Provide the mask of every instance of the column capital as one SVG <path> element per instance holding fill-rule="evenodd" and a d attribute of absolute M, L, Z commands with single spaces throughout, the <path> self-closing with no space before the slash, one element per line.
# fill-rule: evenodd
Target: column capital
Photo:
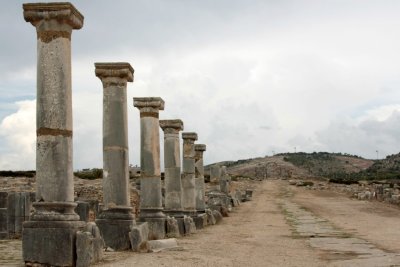
<path fill-rule="evenodd" d="M 195 151 L 199 151 L 203 152 L 206 151 L 206 145 L 204 144 L 195 144 Z"/>
<path fill-rule="evenodd" d="M 187 140 L 191 140 L 196 141 L 198 138 L 197 133 L 193 132 L 185 132 L 183 133 L 182 134 L 182 139 Z"/>
<path fill-rule="evenodd" d="M 61 23 L 70 25 L 74 29 L 79 29 L 83 27 L 84 16 L 70 3 L 66 2 L 61 3 L 57 2 L 55 3 L 29 3 L 23 4 L 24 16 L 25 21 L 30 23 L 36 27 L 40 22 L 44 20 L 48 21 L 51 20 L 55 20 Z"/>
<path fill-rule="evenodd" d="M 103 83 L 107 82 L 118 82 L 122 82 L 119 80 L 123 80 L 123 82 L 133 82 L 134 69 L 132 67 L 129 63 L 125 62 L 111 62 L 109 63 L 95 63 L 95 74 Z M 109 81 L 105 81 L 110 78 L 112 79 Z M 118 80 L 116 81 L 115 80 L 116 78 Z"/>
<path fill-rule="evenodd" d="M 184 125 L 182 120 L 178 119 L 175 119 L 171 120 L 161 120 L 159 121 L 160 127 L 165 133 L 178 133 L 178 132 L 183 130 L 184 129 Z"/>
<path fill-rule="evenodd" d="M 133 106 L 139 109 L 141 118 L 142 117 L 158 117 L 159 110 L 164 110 L 164 104 L 165 104 L 163 99 L 159 97 L 134 97 L 133 99 L 134 101 Z"/>

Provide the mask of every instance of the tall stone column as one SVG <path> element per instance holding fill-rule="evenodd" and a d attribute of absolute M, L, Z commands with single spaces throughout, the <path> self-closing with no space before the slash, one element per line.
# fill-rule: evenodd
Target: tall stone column
<path fill-rule="evenodd" d="M 177 217 L 183 217 L 182 194 L 181 171 L 180 145 L 179 138 L 179 131 L 183 131 L 183 122 L 180 120 L 160 120 L 160 126 L 164 133 L 164 162 L 165 176 L 164 180 L 165 188 L 165 212 L 173 216 Z"/>
<path fill-rule="evenodd" d="M 210 191 L 221 191 L 220 185 L 221 171 L 221 167 L 218 165 L 212 165 L 210 169 Z"/>
<path fill-rule="evenodd" d="M 196 206 L 195 183 L 195 154 L 194 143 L 197 139 L 197 133 L 191 132 L 182 132 L 183 146 L 183 154 L 182 175 L 182 179 L 183 197 L 182 202 L 184 211 L 187 215 L 196 216 Z"/>
<path fill-rule="evenodd" d="M 79 216 L 73 211 L 77 204 L 74 201 L 74 188 L 72 158 L 72 135 L 73 131 L 72 122 L 71 71 L 71 38 L 72 30 L 79 29 L 83 26 L 83 17 L 71 3 L 30 3 L 23 5 L 24 19 L 36 27 L 37 37 L 37 131 L 36 166 L 36 201 L 33 205 L 36 210 L 31 217 L 31 221 L 24 223 L 23 238 L 23 258 L 26 263 L 34 262 L 59 266 L 73 266 L 75 262 L 75 234 L 79 228 L 84 227 L 84 223 L 79 221 Z"/>
<path fill-rule="evenodd" d="M 165 215 L 163 212 L 161 186 L 160 157 L 159 126 L 159 110 L 164 110 L 164 101 L 159 97 L 141 97 L 139 98 L 134 98 L 134 106 L 139 109 L 140 113 L 141 143 L 141 169 L 140 188 L 141 192 L 140 201 L 140 211 L 139 220 L 149 222 L 150 239 L 161 239 L 165 237 Z"/>
<path fill-rule="evenodd" d="M 195 178 L 196 200 L 196 208 L 197 212 L 202 213 L 206 212 L 205 211 L 205 190 L 204 173 L 203 154 L 205 150 L 206 152 L 206 145 L 202 144 L 195 144 Z"/>
<path fill-rule="evenodd" d="M 230 191 L 230 177 L 228 173 L 227 174 L 227 170 L 226 166 L 222 166 L 221 169 L 220 187 L 222 193 L 226 193 L 224 194 L 228 195 Z"/>
<path fill-rule="evenodd" d="M 129 232 L 131 228 L 135 223 L 130 203 L 129 192 L 129 166 L 128 135 L 127 112 L 127 82 L 133 82 L 133 77 L 134 71 L 129 63 L 95 63 L 95 75 L 102 81 L 103 87 L 103 199 L 104 209 L 100 215 L 96 222 L 104 239 L 106 246 L 110 247 L 115 250 L 125 250 L 130 248 Z"/>

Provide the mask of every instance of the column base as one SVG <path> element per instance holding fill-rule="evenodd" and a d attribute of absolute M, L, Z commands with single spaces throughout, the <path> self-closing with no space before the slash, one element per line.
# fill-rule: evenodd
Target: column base
<path fill-rule="evenodd" d="M 196 229 L 201 229 L 205 227 L 206 225 L 207 227 L 207 214 L 203 213 L 198 213 L 197 216 L 193 217 L 192 217 L 194 222 L 196 226 Z"/>
<path fill-rule="evenodd" d="M 79 221 L 80 219 L 79 215 L 73 210 L 77 207 L 77 203 L 73 202 L 35 202 L 32 204 L 35 211 L 31 216 L 31 220 L 40 222 L 45 221 Z"/>
<path fill-rule="evenodd" d="M 163 208 L 140 208 L 139 218 L 165 218 L 166 216 L 163 211 Z"/>
<path fill-rule="evenodd" d="M 184 222 L 183 217 L 184 219 L 184 215 L 183 211 L 175 211 L 169 210 L 171 211 L 165 210 L 164 212 L 167 216 L 174 217 L 177 221 L 180 235 L 183 236 L 185 233 Z"/>
<path fill-rule="evenodd" d="M 185 210 L 184 209 L 183 214 L 190 217 L 195 217 L 199 214 L 197 214 L 197 210 Z"/>
<path fill-rule="evenodd" d="M 140 216 L 139 221 L 148 223 L 149 230 L 149 234 L 148 239 L 151 240 L 164 239 L 166 236 L 166 218 L 164 214 L 164 217 L 158 218 L 153 218 L 149 217 L 145 218 L 141 217 Z"/>
<path fill-rule="evenodd" d="M 76 232 L 80 230 L 84 230 L 86 223 L 82 221 L 28 221 L 23 223 L 22 240 L 23 259 L 27 265 L 32 264 L 40 264 L 44 266 L 75 266 L 76 262 Z"/>
<path fill-rule="evenodd" d="M 125 219 L 104 218 L 102 219 L 96 219 L 96 223 L 104 240 L 106 246 L 111 248 L 117 251 L 129 250 L 131 247 L 129 233 L 132 227 L 136 225 L 136 223 L 133 219 L 123 220 Z"/>
<path fill-rule="evenodd" d="M 134 216 L 132 213 L 132 207 L 118 206 L 114 208 L 110 208 L 102 210 L 98 217 L 100 219 L 104 219 L 111 220 L 115 219 L 116 220 L 134 220 Z"/>

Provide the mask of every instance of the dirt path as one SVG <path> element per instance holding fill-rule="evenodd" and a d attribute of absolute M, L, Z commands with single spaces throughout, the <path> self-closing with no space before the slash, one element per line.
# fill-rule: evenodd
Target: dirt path
<path fill-rule="evenodd" d="M 179 244 L 185 249 L 181 251 L 165 251 L 158 253 L 141 254 L 131 253 L 107 253 L 107 260 L 112 262 L 100 264 L 97 266 L 241 266 L 325 266 L 326 262 L 320 259 L 313 249 L 306 245 L 305 240 L 293 238 L 290 227 L 286 222 L 278 202 L 281 194 L 281 184 L 273 182 L 262 182 L 253 196 L 253 201 L 244 203 L 233 212 L 221 224 L 208 227 L 191 236 L 179 239 Z"/>
<path fill-rule="evenodd" d="M 352 200 L 342 195 L 327 191 L 314 191 L 288 185 L 287 181 L 270 180 L 259 183 L 251 201 L 244 203 L 233 211 L 221 224 L 207 227 L 190 236 L 178 239 L 178 244 L 183 248 L 179 250 L 140 254 L 131 252 L 106 252 L 104 261 L 96 265 L 104 267 L 117 266 L 238 266 L 308 266 L 400 266 L 400 223 L 400 209 L 384 204 Z M 2 241 L 0 245 L 0 266 L 22 266 L 20 249 L 22 241 Z"/>
<path fill-rule="evenodd" d="M 293 201 L 310 210 L 314 213 L 330 221 L 338 227 L 342 228 L 349 233 L 353 233 L 358 236 L 371 242 L 384 249 L 400 252 L 400 208 L 395 206 L 379 202 L 363 201 L 348 198 L 348 197 L 334 192 L 326 191 L 319 191 L 307 190 L 300 188 L 292 188 L 295 192 Z"/>

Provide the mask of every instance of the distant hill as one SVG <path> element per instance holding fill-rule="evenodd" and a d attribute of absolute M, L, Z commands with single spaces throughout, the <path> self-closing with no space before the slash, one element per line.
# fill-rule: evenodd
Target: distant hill
<path fill-rule="evenodd" d="M 236 161 L 227 161 L 216 163 L 217 164 L 227 166 L 229 173 L 240 176 L 250 177 L 258 179 L 262 179 L 271 177 L 288 178 L 310 178 L 335 179 L 343 180 L 344 179 L 364 179 L 367 170 L 373 166 L 375 161 L 367 159 L 354 155 L 338 153 L 319 152 L 309 153 L 299 152 L 297 153 L 283 153 L 270 157 L 263 157 L 248 159 L 244 159 Z M 362 178 L 359 176 L 355 176 L 355 174 L 362 174 Z"/>
<path fill-rule="evenodd" d="M 359 180 L 381 180 L 400 179 L 400 153 L 388 156 L 384 159 L 380 160 L 373 160 L 367 159 L 354 155 L 338 153 L 318 152 L 309 153 L 300 152 L 296 153 L 283 153 L 270 157 L 263 157 L 247 159 L 243 159 L 236 161 L 225 161 L 214 164 L 224 165 L 228 167 L 228 172 L 234 175 L 259 179 L 263 179 L 271 177 L 286 178 L 316 178 L 329 179 L 333 182 L 355 182 Z M 210 165 L 205 169 L 209 169 Z"/>
<path fill-rule="evenodd" d="M 400 179 L 400 153 L 397 154 L 390 155 L 385 158 L 386 159 L 379 160 L 377 161 L 366 170 L 366 173 L 370 174 L 371 176 L 375 176 L 379 179 Z"/>
<path fill-rule="evenodd" d="M 217 164 L 221 166 L 227 166 L 228 172 L 234 176 L 239 176 L 257 179 L 262 179 L 274 177 L 279 178 L 316 178 L 329 179 L 334 182 L 350 183 L 360 180 L 381 180 L 400 179 L 400 153 L 388 156 L 384 159 L 380 160 L 370 160 L 354 155 L 338 153 L 318 152 L 309 153 L 300 152 L 296 153 L 283 153 L 270 157 L 263 157 L 219 162 L 205 166 L 206 179 L 209 180 L 209 170 L 211 166 Z M 102 173 L 101 169 L 86 169 L 79 172 L 74 172 L 75 176 L 85 179 L 93 179 L 100 178 Z M 34 177 L 35 171 L 0 171 L 0 177 Z M 140 171 L 130 172 L 131 178 L 138 178 Z"/>
<path fill-rule="evenodd" d="M 364 171 L 373 165 L 374 161 L 362 158 L 358 156 L 347 154 L 338 153 L 318 152 L 308 153 L 300 152 L 298 153 L 290 153 L 278 154 L 284 157 L 283 159 L 293 164 L 298 167 L 306 169 L 311 175 L 321 177 L 329 178 L 333 178 L 337 176 L 345 176 L 349 174 L 356 173 Z"/>

